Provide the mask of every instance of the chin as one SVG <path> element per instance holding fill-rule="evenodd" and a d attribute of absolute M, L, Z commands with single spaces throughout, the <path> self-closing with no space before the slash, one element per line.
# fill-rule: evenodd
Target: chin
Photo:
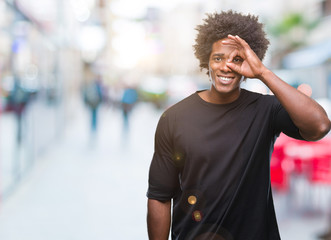
<path fill-rule="evenodd" d="M 236 92 L 236 90 L 239 90 L 239 87 L 233 88 L 235 87 L 227 86 L 228 87 L 221 86 L 217 86 L 215 87 L 214 85 L 214 89 L 215 89 L 217 93 L 222 94 L 226 94 Z"/>

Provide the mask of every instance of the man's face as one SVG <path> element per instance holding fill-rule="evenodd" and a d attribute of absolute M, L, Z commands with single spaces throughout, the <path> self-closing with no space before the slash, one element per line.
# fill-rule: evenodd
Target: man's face
<path fill-rule="evenodd" d="M 233 45 L 223 45 L 222 42 L 223 38 L 212 45 L 212 51 L 210 55 L 209 62 L 209 75 L 211 79 L 213 85 L 211 91 L 215 91 L 219 94 L 223 94 L 228 96 L 235 95 L 239 95 L 239 87 L 243 76 L 235 72 L 226 66 L 226 61 L 227 63 L 231 53 L 237 48 Z M 238 64 L 242 64 L 242 59 L 238 56 L 233 59 L 234 63 Z"/>

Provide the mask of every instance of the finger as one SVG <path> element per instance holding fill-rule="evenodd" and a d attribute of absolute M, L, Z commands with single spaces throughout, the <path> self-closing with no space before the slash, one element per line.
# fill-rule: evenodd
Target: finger
<path fill-rule="evenodd" d="M 237 35 L 233 37 L 234 41 L 235 41 L 245 48 L 248 47 L 250 48 L 249 44 L 243 39 L 241 38 Z"/>
<path fill-rule="evenodd" d="M 230 62 L 232 62 L 234 58 L 238 56 L 242 58 L 243 60 L 244 58 L 244 56 L 241 51 L 240 51 L 236 49 L 231 52 L 227 61 Z"/>
<path fill-rule="evenodd" d="M 224 45 L 230 46 L 236 48 L 241 48 L 241 46 L 237 43 L 232 42 L 225 40 L 223 40 L 222 43 Z"/>
<path fill-rule="evenodd" d="M 240 50 L 241 49 L 245 49 L 245 47 L 249 46 L 245 41 L 238 36 L 228 35 L 228 38 L 224 38 L 226 39 L 222 40 L 222 44 L 234 47 Z"/>
<path fill-rule="evenodd" d="M 237 45 L 241 47 L 243 47 L 240 41 L 237 37 L 237 34 L 236 36 L 232 35 L 228 35 L 228 38 L 226 38 L 233 42 Z"/>
<path fill-rule="evenodd" d="M 228 35 L 229 40 L 230 39 L 238 44 L 238 49 L 239 47 L 246 50 L 247 52 L 247 50 L 251 50 L 250 46 L 249 45 L 245 40 L 241 38 L 237 35 L 233 36 L 234 35 Z"/>
<path fill-rule="evenodd" d="M 258 57 L 255 52 L 251 49 L 250 45 L 244 40 L 245 39 L 240 38 L 237 34 L 234 38 L 237 43 L 244 49 L 245 55 L 246 57 L 247 55 L 247 59 L 252 57 L 254 58 L 258 58 Z"/>
<path fill-rule="evenodd" d="M 226 38 L 227 39 L 222 40 L 222 44 L 234 47 L 236 48 L 240 47 L 240 44 L 234 40 Z"/>
<path fill-rule="evenodd" d="M 227 67 L 231 69 L 231 70 L 240 74 L 241 74 L 240 71 L 240 66 L 237 65 L 231 62 L 227 62 L 226 65 Z"/>
<path fill-rule="evenodd" d="M 236 36 L 230 34 L 229 33 L 228 38 L 233 40 L 236 41 L 237 41 L 236 38 Z"/>

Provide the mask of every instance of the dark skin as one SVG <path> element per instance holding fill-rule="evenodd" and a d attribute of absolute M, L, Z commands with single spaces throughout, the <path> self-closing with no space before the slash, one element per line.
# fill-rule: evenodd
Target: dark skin
<path fill-rule="evenodd" d="M 227 39 L 222 39 L 223 46 L 231 46 L 233 50 L 226 59 L 225 67 L 222 63 L 219 72 L 227 72 L 231 76 L 240 75 L 246 78 L 255 78 L 261 80 L 273 93 L 289 114 L 293 122 L 299 129 L 301 136 L 308 141 L 316 141 L 324 137 L 330 131 L 331 123 L 325 111 L 317 102 L 310 98 L 311 90 L 305 86 L 299 87 L 297 90 L 282 80 L 271 71 L 267 69 L 247 43 L 238 36 L 229 35 Z M 148 212 L 147 219 L 149 240 L 167 240 L 169 235 L 171 220 L 171 201 L 161 202 L 157 200 L 148 199 Z M 231 92 L 226 92 L 219 90 L 212 86 L 210 90 L 204 91 L 199 94 L 205 101 L 222 104 L 235 100 L 239 97 L 240 91 L 240 84 L 231 90 Z M 239 57 L 243 60 L 239 63 L 233 60 Z"/>
<path fill-rule="evenodd" d="M 147 219 L 148 231 L 149 239 L 152 240 L 167 240 L 169 235 L 171 220 L 171 201 L 163 202 L 161 202 L 157 200 L 152 199 L 148 199 L 148 210 Z"/>
<path fill-rule="evenodd" d="M 228 61 L 227 66 L 236 72 L 248 78 L 256 78 L 262 81 L 274 94 L 289 114 L 293 122 L 299 129 L 301 136 L 308 141 L 316 141 L 322 138 L 330 131 L 331 123 L 324 109 L 315 101 L 308 96 L 294 88 L 282 80 L 271 71 L 267 69 L 245 41 L 238 36 L 229 35 L 227 39 L 222 41 L 223 44 L 236 46 L 236 50 L 232 52 Z M 242 65 L 235 64 L 231 61 L 239 55 L 243 60 Z"/>

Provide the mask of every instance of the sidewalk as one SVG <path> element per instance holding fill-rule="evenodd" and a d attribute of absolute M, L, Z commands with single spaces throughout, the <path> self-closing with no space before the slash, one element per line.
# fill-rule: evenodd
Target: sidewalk
<path fill-rule="evenodd" d="M 130 130 L 127 135 L 123 134 L 121 112 L 109 109 L 102 109 L 98 134 L 92 143 L 88 130 L 88 118 L 85 111 L 75 115 L 62 141 L 54 144 L 50 150 L 37 160 L 35 167 L 26 177 L 22 183 L 16 190 L 0 207 L 0 240 L 107 240 L 111 239 L 126 240 L 142 240 L 147 239 L 146 220 L 146 197 L 148 170 L 153 151 L 154 131 L 161 112 L 155 111 L 150 105 L 142 104 L 133 112 Z M 318 216 L 304 216 L 286 213 L 284 197 L 276 195 L 275 200 L 276 209 L 279 213 L 279 226 L 283 240 L 313 240 L 317 234 L 324 230 L 326 223 L 325 218 Z"/>
<path fill-rule="evenodd" d="M 147 178 L 149 163 L 152 156 L 154 131 L 159 116 L 151 110 L 149 105 L 142 105 L 132 114 L 132 125 L 126 138 L 122 136 L 121 113 L 117 111 L 103 109 L 100 118 L 100 131 L 93 144 L 89 143 L 88 120 L 82 112 L 69 128 L 63 141 L 54 145 L 42 158 L 38 160 L 36 166 L 28 175 L 24 181 L 14 194 L 2 203 L 0 215 L 0 240 L 36 240 L 41 239 L 46 240 L 123 239 L 147 239 L 146 226 L 146 202 Z"/>

